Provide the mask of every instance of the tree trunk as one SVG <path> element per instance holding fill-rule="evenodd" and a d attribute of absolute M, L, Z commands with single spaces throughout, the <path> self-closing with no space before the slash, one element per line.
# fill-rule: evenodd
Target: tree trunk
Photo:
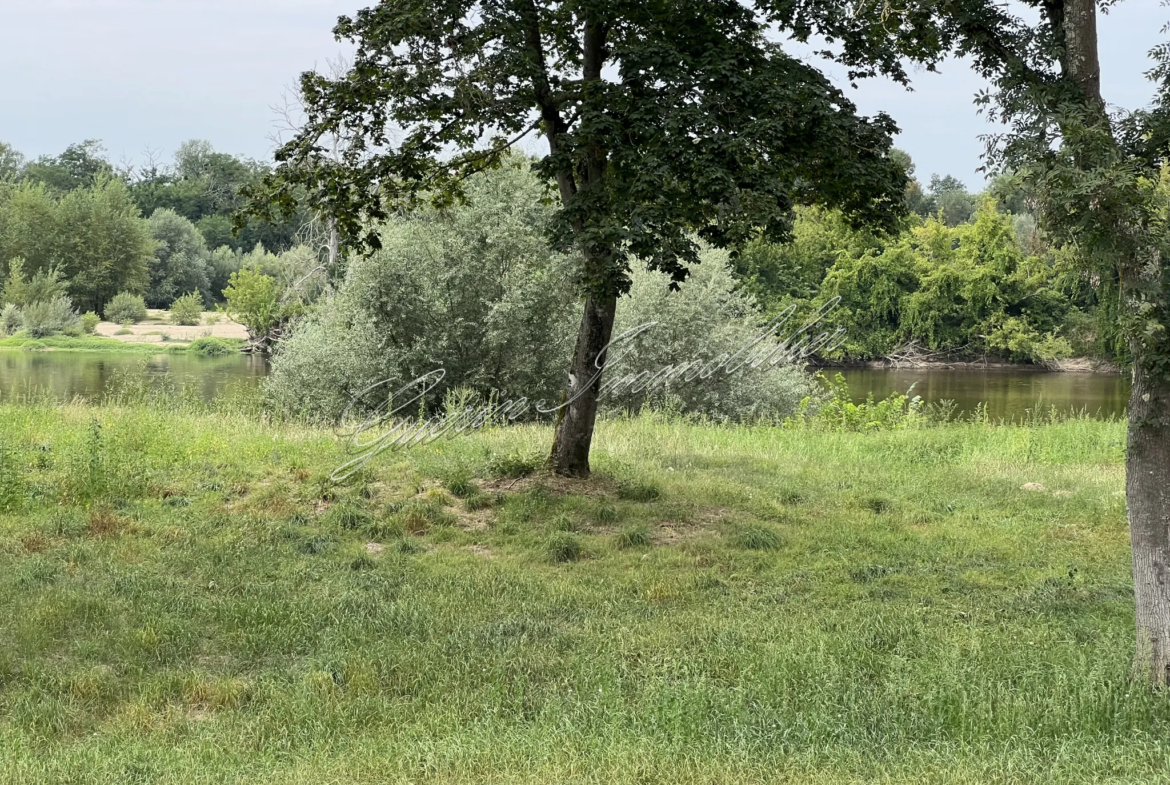
<path fill-rule="evenodd" d="M 1135 356 L 1129 414 L 1126 493 L 1132 552 L 1136 624 L 1135 676 L 1146 677 L 1156 686 L 1170 685 L 1170 437 L 1170 382 L 1151 375 Z"/>
<path fill-rule="evenodd" d="M 558 474 L 575 477 L 586 477 L 590 474 L 589 456 L 595 421 L 602 369 L 606 358 L 603 351 L 611 339 L 617 300 L 616 294 L 601 298 L 591 294 L 586 300 L 574 356 L 571 367 L 565 402 L 559 413 L 550 460 L 553 468 Z"/>
<path fill-rule="evenodd" d="M 331 277 L 337 275 L 337 262 L 339 254 L 339 233 L 336 218 L 332 216 L 328 219 L 329 233 L 327 271 L 327 275 Z"/>

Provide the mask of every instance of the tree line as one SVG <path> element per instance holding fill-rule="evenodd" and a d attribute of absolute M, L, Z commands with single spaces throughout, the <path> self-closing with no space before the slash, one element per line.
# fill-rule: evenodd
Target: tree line
<path fill-rule="evenodd" d="M 1011 362 L 1045 364 L 1074 356 L 1125 362 L 1128 354 L 1117 324 L 1116 281 L 1086 274 L 1077 248 L 1056 244 L 1038 224 L 1034 196 L 1017 177 L 1005 173 L 993 179 L 981 193 L 971 193 L 955 177 L 934 175 L 925 189 L 914 177 L 914 164 L 904 152 L 893 151 L 910 176 L 905 192 L 906 215 L 892 232 L 852 226 L 840 212 L 815 206 L 797 206 L 791 237 L 781 244 L 757 237 L 741 246 L 734 257 L 736 274 L 769 314 L 795 304 L 799 313 L 809 313 L 836 296 L 842 299 L 832 321 L 848 329 L 848 339 L 831 359 L 850 361 L 895 356 L 906 358 L 964 360 L 992 358 Z"/>
<path fill-rule="evenodd" d="M 267 165 L 215 151 L 209 143 L 196 140 L 182 143 L 170 164 L 162 165 L 150 154 L 145 165 L 112 165 L 98 141 L 89 140 L 69 146 L 62 154 L 29 160 L 10 146 L 0 141 L 0 276 L 10 294 L 0 304 L 22 309 L 36 304 L 44 286 L 32 288 L 33 295 L 17 296 L 31 282 L 53 280 L 52 295 L 65 325 L 72 310 L 104 315 L 117 294 L 139 295 L 148 308 L 170 308 L 178 299 L 195 297 L 206 308 L 222 301 L 234 273 L 246 266 L 267 266 L 270 275 L 283 268 L 286 277 L 309 263 L 312 222 L 299 212 L 282 221 L 247 221 L 233 233 L 232 217 L 243 204 L 242 191 L 269 171 Z M 8 329 L 21 321 L 9 310 Z"/>

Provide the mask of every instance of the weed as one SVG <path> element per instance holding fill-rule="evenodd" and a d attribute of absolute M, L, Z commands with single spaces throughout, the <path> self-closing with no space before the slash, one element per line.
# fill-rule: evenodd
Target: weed
<path fill-rule="evenodd" d="M 555 563 L 559 563 L 575 561 L 581 556 L 582 548 L 580 539 L 572 533 L 560 531 L 549 536 L 545 543 L 545 548 L 548 559 Z"/>
<path fill-rule="evenodd" d="M 475 493 L 477 494 L 467 496 L 464 500 L 464 506 L 467 511 L 475 511 L 498 506 L 503 503 L 505 496 L 501 493 Z"/>
<path fill-rule="evenodd" d="M 622 528 L 616 536 L 615 540 L 618 548 L 623 549 L 647 547 L 651 545 L 651 537 L 648 528 L 644 525 L 631 525 Z"/>
<path fill-rule="evenodd" d="M 774 550 L 781 547 L 782 541 L 778 533 L 774 530 L 766 526 L 755 524 L 750 524 L 739 527 L 733 534 L 733 542 L 737 547 L 748 550 Z"/>
<path fill-rule="evenodd" d="M 463 472 L 457 472 L 448 477 L 444 482 L 444 486 L 455 496 L 461 498 L 471 497 L 479 494 L 479 487 L 467 473 Z"/>
<path fill-rule="evenodd" d="M 618 499 L 644 503 L 654 501 L 661 497 L 661 490 L 657 484 L 652 482 L 627 482 L 619 484 L 617 491 Z"/>
<path fill-rule="evenodd" d="M 488 462 L 487 471 L 493 477 L 509 479 L 516 479 L 530 475 L 538 469 L 543 463 L 543 459 L 539 454 L 511 452 L 505 455 L 495 456 Z"/>
<path fill-rule="evenodd" d="M 595 522 L 601 525 L 608 525 L 616 523 L 620 519 L 620 515 L 616 507 L 611 504 L 605 503 L 600 503 L 594 511 L 593 517 Z"/>

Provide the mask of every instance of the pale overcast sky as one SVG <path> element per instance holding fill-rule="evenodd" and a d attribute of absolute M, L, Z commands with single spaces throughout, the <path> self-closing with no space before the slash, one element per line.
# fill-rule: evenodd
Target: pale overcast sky
<path fill-rule="evenodd" d="M 69 143 L 89 138 L 102 139 L 114 163 L 124 156 L 140 160 L 145 147 L 159 148 L 167 159 L 181 141 L 192 138 L 207 139 L 219 150 L 261 159 L 269 158 L 275 115 L 271 108 L 302 71 L 321 65 L 345 51 L 330 35 L 336 17 L 372 3 L 359 0 L 0 0 L 0 70 L 5 76 L 0 96 L 0 138 L 30 157 L 61 152 Z M 925 183 L 932 173 L 950 173 L 976 188 L 981 184 L 979 135 L 990 128 L 977 113 L 971 99 L 981 84 L 961 62 L 948 62 L 938 74 L 917 74 L 912 94 L 881 80 L 869 80 L 854 91 L 840 78 L 837 82 L 865 113 L 886 110 L 903 130 L 896 143 L 911 154 Z M 1148 67 L 1147 51 L 1162 38 L 1161 29 L 1170 14 L 1157 0 L 1127 0 L 1100 21 L 1104 93 L 1108 101 L 1129 109 L 1146 104 L 1152 91 L 1141 73 Z"/>

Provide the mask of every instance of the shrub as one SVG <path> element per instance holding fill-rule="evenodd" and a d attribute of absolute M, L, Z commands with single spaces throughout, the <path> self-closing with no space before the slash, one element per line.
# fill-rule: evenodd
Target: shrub
<path fill-rule="evenodd" d="M 94 334 L 97 326 L 101 320 L 99 316 L 91 311 L 81 315 L 81 327 L 84 333 L 89 334 Z"/>
<path fill-rule="evenodd" d="M 39 270 L 28 282 L 25 291 L 25 298 L 24 305 L 38 302 L 47 302 L 66 295 L 66 284 L 61 279 L 59 270 L 55 267 Z"/>
<path fill-rule="evenodd" d="M 280 308 L 275 279 L 263 273 L 256 267 L 245 267 L 231 274 L 228 285 L 223 291 L 227 304 L 227 311 L 232 318 L 245 326 L 253 337 L 265 336 L 281 320 Z"/>
<path fill-rule="evenodd" d="M 0 308 L 0 334 L 7 335 L 12 335 L 21 328 L 22 320 L 21 310 L 17 305 L 10 303 Z"/>
<path fill-rule="evenodd" d="M 201 337 L 190 343 L 187 350 L 200 356 L 211 357 L 227 356 L 239 352 L 237 344 L 230 340 L 212 337 Z"/>
<path fill-rule="evenodd" d="M 768 339 L 752 345 L 765 323 L 752 297 L 739 289 L 725 251 L 706 249 L 701 251 L 701 263 L 690 268 L 688 278 L 672 293 L 668 275 L 633 265 L 629 295 L 619 300 L 613 333 L 615 337 L 651 321 L 657 324 L 634 338 L 615 343 L 602 387 L 601 405 L 607 409 L 635 413 L 646 408 L 732 421 L 781 420 L 795 411 L 802 398 L 817 391 L 811 376 L 787 361 L 762 361 L 756 369 L 745 363 L 732 374 L 721 369 L 702 375 L 700 363 L 709 363 L 722 355 L 764 358 L 768 346 L 776 347 L 780 341 Z M 694 363 L 665 382 L 639 387 L 638 377 L 644 382 L 663 369 Z M 790 320 L 782 326 L 776 338 L 783 339 L 803 323 Z"/>
<path fill-rule="evenodd" d="M 574 281 L 572 258 L 549 250 L 546 230 L 552 209 L 542 201 L 543 185 L 519 157 L 497 170 L 467 179 L 468 204 L 391 218 L 380 229 L 381 250 L 369 257 L 353 259 L 341 286 L 283 340 L 265 386 L 277 408 L 322 419 L 336 419 L 357 394 L 376 382 L 396 378 L 405 383 L 441 367 L 445 372 L 422 402 L 429 412 L 441 412 L 448 391 L 465 386 L 482 400 L 527 398 L 530 402 L 555 401 L 563 394 L 579 313 L 579 288 Z M 634 264 L 630 296 L 620 299 L 615 335 L 651 320 L 659 323 L 629 352 L 625 344 L 606 378 L 653 373 L 670 364 L 711 359 L 749 345 L 763 323 L 751 298 L 737 290 L 726 253 L 707 249 L 679 293 L 669 292 L 670 278 Z M 671 385 L 652 393 L 613 390 L 601 399 L 608 410 L 635 411 L 676 398 L 681 411 L 724 419 L 782 419 L 817 388 L 809 375 L 785 363 Z"/>
<path fill-rule="evenodd" d="M 0 304 L 13 305 L 19 307 L 27 302 L 27 283 L 24 276 L 24 266 L 25 262 L 22 257 L 16 257 L 10 261 L 8 274 L 0 291 Z"/>
<path fill-rule="evenodd" d="M 885 430 L 898 430 L 924 423 L 923 404 L 920 396 L 909 397 L 914 385 L 905 393 L 896 392 L 881 401 L 875 401 L 871 391 L 864 403 L 853 404 L 847 382 L 841 374 L 837 373 L 832 381 L 820 373 L 817 377 L 827 386 L 828 398 L 815 405 L 811 397 L 802 401 L 795 415 L 784 422 L 787 427 L 804 426 L 827 430 L 863 432 Z"/>
<path fill-rule="evenodd" d="M 446 375 L 427 396 L 426 405 L 432 412 L 441 412 L 447 391 L 467 386 L 486 403 L 494 390 L 536 401 L 557 399 L 563 388 L 579 311 L 568 257 L 549 251 L 545 230 L 552 208 L 542 203 L 543 183 L 531 173 L 528 162 L 519 156 L 498 170 L 477 175 L 465 181 L 470 202 L 441 211 L 428 209 L 387 221 L 380 229 L 382 249 L 370 257 L 353 259 L 337 292 L 329 296 L 281 342 L 266 389 L 279 407 L 323 419 L 337 418 L 355 394 L 371 384 L 392 377 L 406 381 L 442 367 Z"/>
<path fill-rule="evenodd" d="M 147 318 L 147 310 L 145 302 L 142 296 L 123 292 L 114 296 L 104 309 L 104 313 L 106 320 L 124 325 L 136 323 L 143 321 Z"/>
<path fill-rule="evenodd" d="M 197 292 L 193 292 L 178 298 L 171 304 L 170 313 L 170 319 L 173 324 L 178 325 L 195 326 L 201 322 L 204 304 L 202 296 Z"/>
<path fill-rule="evenodd" d="M 21 311 L 22 329 L 27 330 L 32 337 L 41 338 L 79 328 L 81 322 L 80 317 L 73 309 L 72 304 L 68 297 L 58 296 L 49 301 L 37 302 L 25 306 Z"/>

